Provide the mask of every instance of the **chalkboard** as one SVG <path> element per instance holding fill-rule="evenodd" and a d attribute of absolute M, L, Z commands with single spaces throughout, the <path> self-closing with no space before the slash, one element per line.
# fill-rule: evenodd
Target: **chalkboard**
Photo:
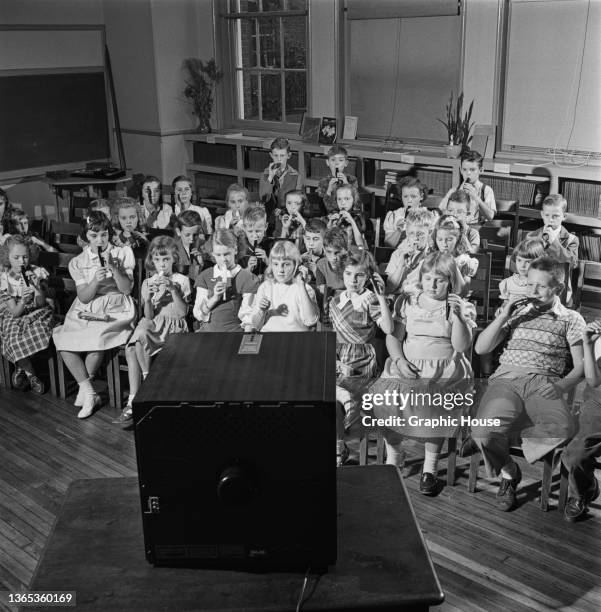
<path fill-rule="evenodd" d="M 43 74 L 25 74 L 0 77 L 0 173 L 68 164 L 75 164 L 93 160 L 107 159 L 111 156 L 108 127 L 107 101 L 104 71 Z"/>

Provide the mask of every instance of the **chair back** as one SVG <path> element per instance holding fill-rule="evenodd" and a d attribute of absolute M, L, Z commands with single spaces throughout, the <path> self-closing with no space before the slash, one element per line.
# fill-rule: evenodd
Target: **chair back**
<path fill-rule="evenodd" d="M 478 269 L 475 276 L 471 280 L 470 288 L 471 292 L 470 301 L 472 301 L 476 307 L 477 317 L 477 321 L 486 322 L 490 319 L 490 300 L 492 256 L 490 252 L 483 251 L 474 255 L 478 260 Z"/>
<path fill-rule="evenodd" d="M 53 221 L 52 222 L 50 231 L 51 239 L 59 250 L 60 251 L 66 253 L 79 254 L 82 249 L 77 243 L 77 238 L 79 235 L 82 227 L 77 223 L 73 223 Z"/>
<path fill-rule="evenodd" d="M 601 301 L 601 263 L 590 261 L 579 261 L 578 276 L 573 302 L 574 307 L 578 308 L 582 305 L 598 308 Z"/>

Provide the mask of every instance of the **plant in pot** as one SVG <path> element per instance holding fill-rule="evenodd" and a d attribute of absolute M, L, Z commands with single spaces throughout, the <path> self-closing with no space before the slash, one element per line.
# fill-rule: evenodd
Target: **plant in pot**
<path fill-rule="evenodd" d="M 446 112 L 446 119 L 437 119 L 443 124 L 447 130 L 448 138 L 448 144 L 444 146 L 447 157 L 452 158 L 457 158 L 465 150 L 469 149 L 469 143 L 471 140 L 471 131 L 474 125 L 471 119 L 473 108 L 473 100 L 464 114 L 463 109 L 464 95 L 461 91 L 455 102 L 453 92 L 451 92 L 450 98 L 445 108 Z"/>
<path fill-rule="evenodd" d="M 211 132 L 210 118 L 212 113 L 214 88 L 222 79 L 224 75 L 222 71 L 218 70 L 214 57 L 206 62 L 196 58 L 186 58 L 183 63 L 183 67 L 186 73 L 185 86 L 183 93 L 192 106 L 193 112 L 198 118 L 198 131 L 201 133 L 207 133 Z"/>

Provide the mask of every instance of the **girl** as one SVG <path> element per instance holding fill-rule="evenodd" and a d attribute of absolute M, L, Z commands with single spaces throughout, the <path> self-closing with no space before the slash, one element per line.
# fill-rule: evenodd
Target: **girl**
<path fill-rule="evenodd" d="M 102 198 L 91 200 L 89 207 L 89 211 L 99 211 L 105 214 L 109 218 L 111 218 L 111 207 L 106 199 Z"/>
<path fill-rule="evenodd" d="M 187 275 L 191 280 L 195 280 L 203 267 L 203 258 L 201 252 L 204 240 L 204 236 L 202 232 L 202 221 L 196 210 L 188 209 L 181 213 L 176 219 L 175 224 L 176 237 L 175 242 L 178 255 L 178 271 Z"/>
<path fill-rule="evenodd" d="M 402 179 L 398 186 L 400 190 L 402 205 L 395 210 L 389 210 L 386 214 L 383 225 L 385 245 L 393 248 L 397 247 L 403 238 L 405 230 L 405 218 L 408 211 L 414 208 L 419 208 L 428 195 L 428 188 L 416 177 L 407 176 Z"/>
<path fill-rule="evenodd" d="M 515 265 L 516 273 L 511 276 L 500 281 L 499 285 L 500 299 L 505 301 L 518 296 L 524 297 L 529 295 L 529 291 L 527 281 L 528 270 L 533 260 L 545 255 L 545 250 L 544 243 L 541 239 L 535 238 L 527 238 L 516 245 L 511 256 L 511 262 Z"/>
<path fill-rule="evenodd" d="M 0 336 L 2 340 L 2 352 L 5 357 L 16 365 L 16 370 L 12 376 L 12 383 L 15 388 L 25 390 L 29 385 L 32 391 L 39 394 L 44 393 L 44 385 L 34 372 L 30 357 L 47 348 L 51 339 L 54 322 L 52 309 L 46 302 L 48 272 L 42 267 L 30 266 L 29 245 L 23 236 L 10 236 L 0 251 L 0 257 L 5 271 L 0 273 Z"/>
<path fill-rule="evenodd" d="M 201 232 L 206 238 L 212 233 L 212 219 L 210 213 L 206 207 L 198 205 L 192 203 L 193 199 L 193 192 L 191 179 L 183 175 L 179 175 L 173 179 L 172 184 L 175 215 L 179 216 L 183 211 L 192 210 L 197 212 L 201 219 Z"/>
<path fill-rule="evenodd" d="M 374 406 L 374 417 L 402 416 L 405 424 L 385 429 L 384 435 L 389 463 L 402 466 L 401 434 L 425 439 L 425 460 L 419 488 L 420 492 L 431 495 L 436 493 L 438 486 L 436 477 L 438 459 L 444 438 L 455 435 L 457 427 L 453 425 L 431 428 L 412 424 L 411 416 L 429 419 L 445 416 L 455 419 L 447 422 L 457 422 L 465 407 L 456 397 L 465 397 L 467 404 L 473 381 L 473 373 L 466 353 L 470 350 L 476 314 L 475 307 L 457 294 L 461 283 L 461 275 L 453 258 L 449 253 L 433 252 L 423 261 L 419 276 L 420 292 L 413 296 L 399 296 L 394 305 L 394 333 L 386 338 L 389 355 L 382 376 L 370 388 L 370 393 L 383 393 L 396 390 L 400 393 L 424 393 L 423 399 L 407 402 L 401 406 L 391 402 L 384 406 Z M 449 396 L 454 396 L 454 402 L 442 405 L 433 398 Z"/>
<path fill-rule="evenodd" d="M 126 348 L 126 357 L 128 365 L 129 389 L 128 401 L 120 416 L 112 422 L 127 426 L 131 424 L 133 416 L 132 409 L 132 402 L 139 388 L 141 380 L 146 378 L 150 367 L 151 358 L 159 352 L 164 345 L 167 334 L 174 333 L 183 333 L 188 331 L 186 320 L 187 308 L 187 301 L 190 295 L 190 284 L 187 277 L 174 271 L 174 267 L 178 262 L 177 246 L 173 238 L 166 236 L 157 236 L 151 241 L 145 263 L 147 271 L 154 273 L 151 277 L 144 280 L 141 289 L 141 297 L 144 307 L 144 317 L 138 324 Z"/>
<path fill-rule="evenodd" d="M 140 202 L 144 224 L 148 228 L 166 229 L 170 225 L 173 214 L 173 209 L 170 205 L 163 202 L 162 189 L 162 185 L 158 178 L 150 175 L 145 177 L 142 183 L 140 191 Z"/>
<path fill-rule="evenodd" d="M 433 250 L 453 255 L 454 259 L 463 279 L 463 288 L 456 287 L 457 292 L 461 295 L 467 295 L 471 278 L 476 274 L 478 267 L 478 260 L 470 256 L 471 253 L 464 226 L 461 222 L 451 215 L 443 215 L 436 223 L 432 234 Z"/>
<path fill-rule="evenodd" d="M 253 296 L 256 292 L 258 283 L 256 278 L 249 270 L 243 269 L 236 263 L 237 245 L 237 239 L 232 230 L 217 229 L 209 241 L 209 251 L 215 263 L 214 267 L 206 269 L 198 276 L 196 283 L 196 298 L 193 312 L 194 316 L 201 324 L 197 331 L 241 331 L 241 325 L 240 318 L 249 311 Z"/>
<path fill-rule="evenodd" d="M 296 190 L 287 193 L 285 197 L 285 204 L 286 212 L 282 212 L 279 208 L 275 210 L 276 219 L 274 235 L 279 238 L 288 238 L 296 241 L 298 247 L 304 230 L 306 226 L 306 222 L 301 213 L 305 206 L 306 202 L 306 196 L 301 190 Z"/>
<path fill-rule="evenodd" d="M 266 280 L 259 286 L 251 311 L 242 318 L 247 327 L 263 331 L 310 331 L 312 327 L 316 325 L 319 313 L 314 290 L 305 282 L 299 269 L 301 258 L 298 248 L 291 241 L 283 240 L 275 243 L 271 250 L 269 257 L 269 266 L 265 274 Z"/>
<path fill-rule="evenodd" d="M 139 205 L 134 198 L 126 197 L 119 197 L 114 200 L 111 209 L 111 217 L 113 228 L 113 234 L 112 243 L 119 247 L 128 246 L 135 251 L 141 251 L 147 246 L 147 236 L 138 229 L 141 224 L 141 211 Z"/>
<path fill-rule="evenodd" d="M 39 255 L 41 249 L 50 252 L 57 252 L 57 249 L 47 243 L 34 233 L 29 231 L 29 217 L 20 209 L 13 210 L 9 224 L 9 234 L 14 235 L 21 235 L 28 245 L 29 253 L 32 263 L 37 262 Z"/>
<path fill-rule="evenodd" d="M 135 319 L 135 306 L 130 294 L 133 284 L 134 254 L 129 246 L 115 247 L 110 244 L 112 225 L 104 213 L 93 211 L 82 220 L 81 238 L 88 243 L 83 252 L 69 262 L 69 271 L 76 285 L 77 296 L 66 315 L 64 324 L 54 329 L 53 337 L 56 348 L 80 387 L 74 404 L 81 408 L 77 418 L 88 418 L 101 400 L 92 385 L 92 380 L 103 359 L 103 351 L 123 345 L 130 337 Z"/>
<path fill-rule="evenodd" d="M 0 245 L 2 245 L 10 235 L 8 232 L 9 221 L 14 210 L 8 199 L 6 192 L 0 187 Z"/>
<path fill-rule="evenodd" d="M 341 264 L 345 289 L 339 296 L 331 300 L 329 313 L 337 338 L 337 400 L 347 415 L 342 417 L 342 411 L 337 412 L 338 462 L 341 466 L 347 453 L 343 440 L 344 431 L 348 429 L 359 420 L 359 404 L 354 397 L 363 386 L 376 376 L 377 366 L 375 350 L 370 341 L 374 338 L 377 324 L 387 335 L 393 332 L 393 322 L 383 292 L 383 284 L 380 284 L 381 279 L 376 279 L 377 267 L 370 253 L 356 247 L 350 247 Z"/>
<path fill-rule="evenodd" d="M 338 208 L 338 212 L 328 215 L 328 228 L 338 226 L 344 229 L 347 233 L 349 246 L 355 245 L 364 248 L 368 247 L 362 233 L 365 232 L 366 224 L 363 215 L 360 211 L 360 199 L 358 191 L 354 186 L 347 184 L 336 188 L 335 197 Z"/>
<path fill-rule="evenodd" d="M 225 214 L 216 218 L 215 223 L 215 229 L 232 229 L 238 235 L 244 231 L 243 224 L 243 216 L 246 209 L 249 205 L 249 195 L 247 190 L 243 187 L 237 184 L 233 184 L 228 187 L 226 194 L 226 202 L 227 210 Z"/>

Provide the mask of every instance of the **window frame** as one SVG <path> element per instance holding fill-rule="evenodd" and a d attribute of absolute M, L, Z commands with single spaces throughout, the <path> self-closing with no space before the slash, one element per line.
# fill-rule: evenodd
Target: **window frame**
<path fill-rule="evenodd" d="M 304 71 L 306 75 L 306 114 L 310 115 L 312 98 L 311 87 L 311 1 L 307 1 L 307 10 L 247 12 L 233 13 L 228 11 L 228 0 L 215 0 L 216 36 L 216 54 L 219 58 L 225 76 L 220 87 L 220 105 L 222 119 L 221 123 L 223 128 L 243 129 L 249 131 L 266 132 L 270 134 L 295 135 L 299 133 L 301 122 L 278 121 L 250 119 L 241 119 L 237 117 L 238 85 L 238 71 L 236 65 L 235 45 L 236 41 L 236 20 L 242 17 L 287 17 L 304 16 L 307 21 L 306 67 L 297 71 Z M 275 74 L 280 74 L 284 71 L 284 67 L 273 69 L 259 67 L 256 73 Z M 283 51 L 284 39 L 280 36 L 280 50 Z M 282 93 L 285 98 L 285 90 Z M 285 99 L 281 101 L 285 105 Z"/>

